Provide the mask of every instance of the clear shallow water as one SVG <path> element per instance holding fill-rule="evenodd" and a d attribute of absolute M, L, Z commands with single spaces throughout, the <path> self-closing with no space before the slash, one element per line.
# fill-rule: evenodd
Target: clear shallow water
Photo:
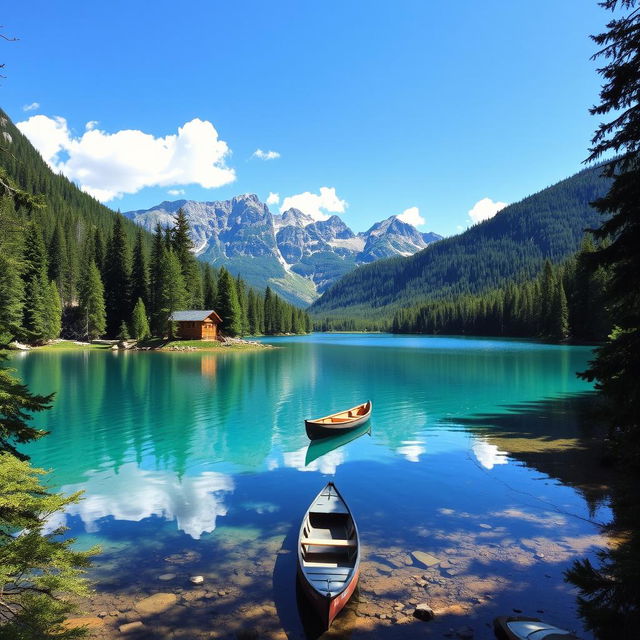
<path fill-rule="evenodd" d="M 226 632 L 239 618 L 252 621 L 246 610 L 258 602 L 275 609 L 255 615 L 257 629 L 276 634 L 282 627 L 291 638 L 304 633 L 295 605 L 293 548 L 300 519 L 312 497 L 328 479 L 334 479 L 356 514 L 364 547 L 361 603 L 354 603 L 338 625 L 346 634 L 373 633 L 412 638 L 425 629 L 411 624 L 391 624 L 369 616 L 411 599 L 465 607 L 449 626 L 472 622 L 477 637 L 492 637 L 484 623 L 514 608 L 578 629 L 573 595 L 561 575 L 574 558 L 593 553 L 602 542 L 596 524 L 611 517 L 590 476 L 592 461 L 585 452 L 584 408 L 592 387 L 574 376 L 590 359 L 591 349 L 506 340 L 378 335 L 318 334 L 266 340 L 279 349 L 245 353 L 167 353 L 43 352 L 16 356 L 15 367 L 35 392 L 57 392 L 54 409 L 36 420 L 52 434 L 25 449 L 37 466 L 54 469 L 50 481 L 65 492 L 85 490 L 85 499 L 63 518 L 81 545 L 102 544 L 103 552 L 94 572 L 104 599 L 119 593 L 133 599 L 153 592 L 186 589 L 188 575 L 203 574 L 207 588 L 231 590 L 225 595 L 183 601 L 184 606 L 209 611 L 192 635 L 206 625 Z M 302 420 L 366 401 L 373 400 L 372 432 L 328 452 L 309 451 Z M 427 573 L 407 553 L 418 549 L 435 555 L 442 563 Z M 158 584 L 158 576 L 171 570 L 175 580 Z M 414 584 L 425 573 L 428 585 Z M 177 628 L 165 618 L 166 630 Z"/>

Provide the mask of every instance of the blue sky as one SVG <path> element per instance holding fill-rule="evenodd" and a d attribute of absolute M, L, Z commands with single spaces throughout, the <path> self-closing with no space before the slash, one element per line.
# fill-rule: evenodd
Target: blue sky
<path fill-rule="evenodd" d="M 252 191 L 265 200 L 271 192 L 275 213 L 285 201 L 324 215 L 336 211 L 355 230 L 364 230 L 376 221 L 408 210 L 407 219 L 426 220 L 419 228 L 450 235 L 472 223 L 468 213 L 478 201 L 512 203 L 579 170 L 597 122 L 587 112 L 598 99 L 600 82 L 590 57 L 596 48 L 587 35 L 601 31 L 609 16 L 593 0 L 498 1 L 437 3 L 426 0 L 389 2 L 351 1 L 302 2 L 228 1 L 189 2 L 180 7 L 173 2 L 36 2 L 15 3 L 3 14 L 3 34 L 20 38 L 16 43 L 0 42 L 0 59 L 5 62 L 1 105 L 26 131 L 55 165 L 116 209 L 147 208 L 165 199 L 217 200 Z M 260 159 L 254 155 L 257 149 L 279 153 L 278 158 Z"/>

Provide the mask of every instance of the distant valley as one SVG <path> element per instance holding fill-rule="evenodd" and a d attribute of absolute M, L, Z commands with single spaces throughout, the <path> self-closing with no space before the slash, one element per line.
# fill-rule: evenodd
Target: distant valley
<path fill-rule="evenodd" d="M 170 226 L 177 211 L 182 208 L 189 220 L 196 255 L 217 266 L 224 266 L 235 274 L 240 274 L 252 286 L 263 288 L 268 285 L 289 301 L 305 305 L 311 303 L 340 278 L 360 265 L 391 257 L 412 255 L 443 237 L 435 233 L 422 233 L 413 226 L 393 216 L 375 224 L 365 232 L 354 233 L 337 214 L 319 222 L 298 209 L 290 208 L 280 215 L 274 214 L 255 194 L 243 194 L 226 201 L 200 202 L 187 200 L 167 201 L 149 209 L 125 212 L 125 216 L 152 233 L 158 223 L 163 226 Z"/>

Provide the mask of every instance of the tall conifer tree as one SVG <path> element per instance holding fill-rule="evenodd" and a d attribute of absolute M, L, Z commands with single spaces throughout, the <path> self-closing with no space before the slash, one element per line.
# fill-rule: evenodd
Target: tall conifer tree
<path fill-rule="evenodd" d="M 208 310 L 215 309 L 217 294 L 217 283 L 211 265 L 207 263 L 204 267 L 203 286 L 204 308 Z"/>
<path fill-rule="evenodd" d="M 104 289 L 99 270 L 94 261 L 92 261 L 89 267 L 80 291 L 80 303 L 82 314 L 82 323 L 85 329 L 86 334 L 89 340 L 100 338 L 106 330 L 106 317 L 104 297 Z"/>
<path fill-rule="evenodd" d="M 149 300 L 149 276 L 145 251 L 143 241 L 142 229 L 137 229 L 136 240 L 134 247 L 131 274 L 131 301 L 137 304 L 137 300 L 140 299 L 146 304 Z"/>
<path fill-rule="evenodd" d="M 241 334 L 242 330 L 241 308 L 238 301 L 235 281 L 227 270 L 223 267 L 220 271 L 218 282 L 218 295 L 217 312 L 222 319 L 222 330 L 223 334 L 233 337 Z"/>
<path fill-rule="evenodd" d="M 119 333 L 122 322 L 127 322 L 130 316 L 131 309 L 130 304 L 130 264 L 129 253 L 121 215 L 117 215 L 114 222 L 113 230 L 108 249 L 108 260 L 106 260 L 104 281 L 107 318 L 107 335 L 114 337 Z"/>
<path fill-rule="evenodd" d="M 157 324 L 160 334 L 172 337 L 174 333 L 172 324 L 169 319 L 171 315 L 174 311 L 185 309 L 188 299 L 188 294 L 183 277 L 179 260 L 173 250 L 169 249 L 164 251 L 161 263 L 161 269 L 159 287 L 159 295 L 160 303 Z"/>

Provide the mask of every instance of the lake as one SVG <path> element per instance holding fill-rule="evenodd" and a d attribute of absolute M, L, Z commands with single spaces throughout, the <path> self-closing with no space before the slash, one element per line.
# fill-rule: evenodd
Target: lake
<path fill-rule="evenodd" d="M 317 637 L 318 630 L 295 585 L 295 545 L 300 521 L 311 500 L 327 481 L 334 480 L 357 518 L 363 549 L 360 590 L 331 628 L 340 637 L 411 638 L 471 626 L 476 638 L 493 638 L 491 619 L 517 610 L 584 633 L 576 613 L 575 591 L 563 581 L 563 572 L 577 557 L 592 557 L 605 542 L 598 525 L 611 519 L 605 490 L 597 479 L 597 454 L 587 446 L 591 435 L 588 412 L 593 387 L 574 375 L 589 363 L 591 348 L 512 340 L 351 334 L 316 334 L 263 340 L 279 348 L 253 352 L 38 352 L 16 355 L 12 363 L 34 392 L 57 392 L 53 409 L 35 420 L 52 434 L 24 448 L 36 466 L 53 469 L 49 482 L 66 493 L 83 490 L 85 499 L 49 525 L 66 524 L 82 548 L 98 543 L 103 548 L 91 573 L 97 591 L 89 606 L 92 613 L 104 613 L 97 637 L 119 637 L 118 625 L 143 618 L 150 638 Z M 334 444 L 309 447 L 303 421 L 369 400 L 374 402 L 369 432 L 332 450 Z M 165 612 L 145 617 L 140 600 L 155 593 L 165 594 Z M 424 623 L 410 617 L 419 601 L 440 610 L 435 621 Z M 410 555 L 417 550 L 431 554 L 439 562 L 427 568 Z M 192 586 L 189 577 L 203 575 L 203 584 Z"/>

